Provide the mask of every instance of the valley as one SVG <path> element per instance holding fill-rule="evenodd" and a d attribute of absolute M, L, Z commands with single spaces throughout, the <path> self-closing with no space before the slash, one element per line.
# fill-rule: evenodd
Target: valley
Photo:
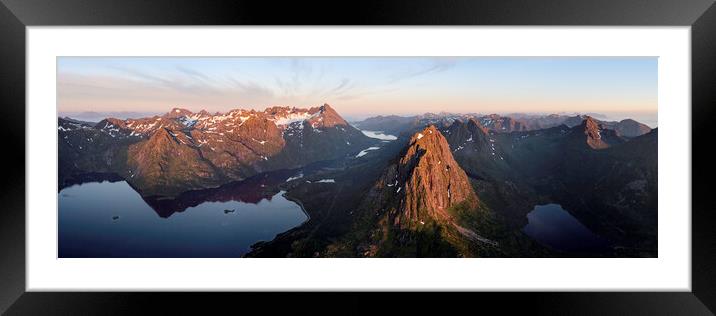
<path fill-rule="evenodd" d="M 262 231 L 238 241 L 231 238 L 209 241 L 194 230 L 179 227 L 193 234 L 177 234 L 177 239 L 198 239 L 196 249 L 206 249 L 208 244 L 237 244 L 213 253 L 201 250 L 165 252 L 166 256 L 186 257 L 219 256 L 272 257 L 657 257 L 657 130 L 632 120 L 605 121 L 582 115 L 520 115 L 428 113 L 415 116 L 378 116 L 350 123 L 328 104 L 310 108 L 270 107 L 262 111 L 237 109 L 224 113 L 192 112 L 178 108 L 154 117 L 127 119 L 108 118 L 95 123 L 58 117 L 58 193 L 62 215 L 64 195 L 89 184 L 124 184 L 121 192 L 136 193 L 137 200 L 126 209 L 151 213 L 153 226 L 143 227 L 148 240 L 158 239 L 156 229 L 181 217 L 196 218 L 193 225 L 205 225 L 204 229 L 233 236 L 246 231 Z M 107 214 L 96 220 L 115 230 L 131 216 Z M 567 225 L 567 233 L 554 234 L 534 221 L 542 218 L 552 225 Z M 592 241 L 561 247 L 551 239 L 582 237 Z M 558 204 L 561 210 L 536 217 L 536 206 Z M 277 212 L 284 208 L 291 218 L 279 225 L 263 216 L 287 218 Z M 252 210 L 255 221 L 226 222 L 247 213 Z M 124 256 L 135 256 L 144 252 L 127 250 Z M 235 233 L 230 232 L 224 223 L 233 223 Z M 101 201 L 91 205 L 100 209 L 105 207 Z M 91 208 L 79 213 L 92 217 Z M 130 233 L 117 233 L 119 240 Z M 103 252 L 96 247 L 89 255 Z M 71 256 L 84 256 L 75 249 Z M 120 216 L 116 223 L 110 216 Z"/>

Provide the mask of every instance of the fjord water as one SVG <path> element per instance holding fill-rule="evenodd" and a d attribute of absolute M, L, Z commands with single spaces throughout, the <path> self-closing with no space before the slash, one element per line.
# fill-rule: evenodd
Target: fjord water
<path fill-rule="evenodd" d="M 272 240 L 276 235 L 299 225 L 308 218 L 299 205 L 286 199 L 281 191 L 256 203 L 249 203 L 233 200 L 225 202 L 205 201 L 165 218 L 160 217 L 126 181 L 86 183 L 65 188 L 59 192 L 58 257 L 239 257 L 251 250 L 250 246 L 256 242 Z"/>
<path fill-rule="evenodd" d="M 528 224 L 522 229 L 526 234 L 541 244 L 549 247 L 555 250 L 572 253 L 591 253 L 609 251 L 609 243 L 605 240 L 591 231 L 558 204 L 547 204 L 545 205 L 537 205 L 531 212 L 527 214 Z"/>

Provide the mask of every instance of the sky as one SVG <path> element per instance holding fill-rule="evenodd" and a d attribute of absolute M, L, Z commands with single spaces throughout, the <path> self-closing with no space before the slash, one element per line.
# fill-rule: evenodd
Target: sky
<path fill-rule="evenodd" d="M 657 116 L 657 57 L 358 57 L 311 57 L 277 58 L 242 57 L 223 58 L 167 57 L 59 57 L 57 71 L 59 115 L 86 112 L 132 116 L 166 112 L 175 106 L 195 111 L 225 112 L 237 108 L 261 110 L 269 106 L 280 105 L 307 107 L 329 103 L 345 118 L 356 119 L 386 114 L 408 115 L 432 112 L 481 113 L 600 113 L 612 119 L 635 118 L 654 127 Z"/>

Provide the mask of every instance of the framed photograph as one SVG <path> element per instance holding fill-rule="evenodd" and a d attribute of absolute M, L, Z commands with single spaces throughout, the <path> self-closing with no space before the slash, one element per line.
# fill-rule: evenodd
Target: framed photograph
<path fill-rule="evenodd" d="M 0 11 L 3 114 L 8 162 L 2 224 L 3 248 L 0 307 L 11 314 L 135 313 L 151 300 L 190 300 L 178 292 L 224 292 L 207 298 L 211 304 L 283 300 L 287 311 L 311 298 L 302 292 L 361 292 L 334 297 L 337 304 L 359 305 L 377 292 L 459 292 L 470 300 L 503 308 L 508 301 L 512 311 L 585 313 L 711 314 L 715 307 L 713 205 L 707 195 L 713 168 L 707 158 L 716 69 L 716 9 L 711 1 L 609 1 L 597 4 L 580 1 L 520 2 L 419 2 L 410 7 L 392 2 L 362 5 L 337 16 L 316 11 L 318 4 L 289 4 L 277 15 L 271 5 L 237 2 L 204 4 L 163 2 L 141 4 L 73 1 L 4 1 Z M 281 297 L 257 297 L 256 292 L 285 292 Z M 419 294 L 398 300 L 422 301 Z"/>

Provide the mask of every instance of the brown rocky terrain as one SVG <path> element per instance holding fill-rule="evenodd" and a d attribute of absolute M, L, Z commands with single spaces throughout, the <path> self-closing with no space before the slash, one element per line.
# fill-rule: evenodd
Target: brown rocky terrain
<path fill-rule="evenodd" d="M 593 149 L 604 149 L 616 144 L 623 143 L 624 141 L 617 133 L 616 131 L 604 128 L 604 126 L 588 115 L 577 128 L 582 131 L 586 138 L 586 144 Z"/>
<path fill-rule="evenodd" d="M 448 208 L 466 200 L 472 207 L 476 206 L 478 201 L 465 173 L 453 158 L 448 143 L 441 133 L 433 126 L 429 126 L 412 137 L 405 152 L 397 163 L 389 168 L 388 172 L 381 181 L 385 184 L 385 191 L 394 192 L 399 197 L 400 203 L 393 217 L 394 224 L 404 228 L 414 225 L 429 218 L 438 221 L 449 221 Z"/>
<path fill-rule="evenodd" d="M 313 219 L 307 224 L 258 247 L 252 256 L 302 256 L 351 257 L 448 257 L 571 256 L 550 250 L 528 238 L 521 230 L 527 223 L 527 215 L 535 206 L 550 203 L 560 204 L 589 229 L 609 240 L 616 247 L 598 255 L 611 256 L 654 256 L 656 252 L 657 140 L 656 130 L 634 138 L 624 138 L 594 118 L 574 116 L 581 120 L 570 127 L 565 124 L 543 129 L 505 133 L 483 127 L 478 118 L 461 116 L 447 124 L 439 116 L 437 125 L 424 127 L 407 137 L 400 137 L 391 156 L 368 155 L 355 161 L 376 161 L 365 168 L 383 170 L 379 175 L 360 177 L 368 172 L 361 163 L 334 173 L 330 178 L 344 177 L 342 181 L 354 181 L 342 186 L 317 187 L 310 184 L 299 184 L 288 193 L 304 202 Z M 550 120 L 558 121 L 560 117 L 554 116 Z"/>
<path fill-rule="evenodd" d="M 262 111 L 238 109 L 223 113 L 193 112 L 178 108 L 160 116 L 124 120 L 109 118 L 96 124 L 58 118 L 60 187 L 82 181 L 89 174 L 119 181 L 126 180 L 160 216 L 167 217 L 202 201 L 257 201 L 285 189 L 287 196 L 302 203 L 312 220 L 257 247 L 252 256 L 383 256 L 387 257 L 524 256 L 543 256 L 550 253 L 527 239 L 520 229 L 526 224 L 526 215 L 536 204 L 559 203 L 590 229 L 615 243 L 615 255 L 655 256 L 656 250 L 657 171 L 657 129 L 635 137 L 627 136 L 644 133 L 643 124 L 630 122 L 603 122 L 588 116 L 551 116 L 540 119 L 518 118 L 506 120 L 498 116 L 431 114 L 419 119 L 397 119 L 391 116 L 370 121 L 376 131 L 384 124 L 401 124 L 398 140 L 383 142 L 368 138 L 348 123 L 329 104 L 312 108 L 272 107 Z M 260 177 L 266 174 L 280 174 L 273 182 Z M 364 156 L 356 155 L 370 146 L 376 148 Z M 565 122 L 552 127 L 535 129 L 533 123 L 545 126 Z M 482 120 L 492 120 L 487 127 Z"/>
<path fill-rule="evenodd" d="M 306 109 L 291 107 L 271 107 L 262 111 L 238 109 L 223 113 L 212 114 L 205 111 L 194 113 L 185 109 L 175 108 L 164 115 L 147 118 L 121 120 L 113 118 L 102 120 L 94 126 L 82 126 L 60 119 L 60 139 L 68 139 L 60 142 L 61 152 L 67 152 L 59 160 L 73 156 L 72 163 L 63 169 L 72 174 L 95 172 L 114 172 L 121 176 L 145 196 L 157 195 L 174 196 L 184 191 L 218 186 L 229 181 L 242 180 L 252 175 L 266 171 L 299 167 L 312 162 L 334 159 L 362 150 L 374 141 L 349 124 L 328 103 L 321 106 Z M 97 163 L 97 157 L 91 157 L 80 152 L 78 139 L 72 142 L 67 138 L 79 133 L 97 135 L 93 138 L 83 136 L 82 140 L 102 138 L 103 147 L 85 145 L 96 151 L 114 153 L 119 159 Z M 69 176 L 61 171 L 60 180 Z"/>
<path fill-rule="evenodd" d="M 465 221 L 466 216 L 481 222 L 483 212 L 480 208 L 480 200 L 474 191 L 466 174 L 454 159 L 448 142 L 439 130 L 431 125 L 412 135 L 406 146 L 388 166 L 378 180 L 366 195 L 360 208 L 364 219 L 358 221 L 346 244 L 338 243 L 329 248 L 336 249 L 351 247 L 362 256 L 391 256 L 402 257 L 474 255 L 470 247 L 479 247 L 483 245 L 494 247 L 496 243 L 479 235 L 473 229 L 477 226 Z"/>

